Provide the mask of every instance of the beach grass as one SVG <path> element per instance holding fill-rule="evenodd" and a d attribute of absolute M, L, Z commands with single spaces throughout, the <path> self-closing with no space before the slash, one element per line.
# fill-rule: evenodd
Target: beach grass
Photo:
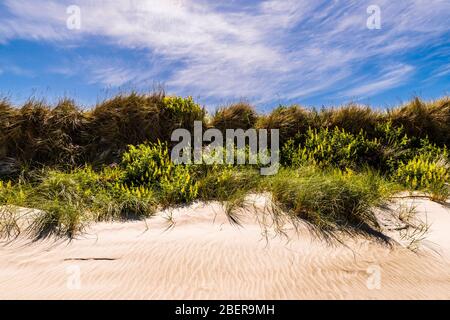
<path fill-rule="evenodd" d="M 4 99 L 0 103 L 0 236 L 10 238 L 23 233 L 37 239 L 53 236 L 71 238 L 83 232 L 89 223 L 100 221 L 149 218 L 160 209 L 188 205 L 196 201 L 220 201 L 224 205 L 231 222 L 239 223 L 233 212 L 245 206 L 245 200 L 250 193 L 270 193 L 275 213 L 304 221 L 320 233 L 341 231 L 369 233 L 379 228 L 373 210 L 382 205 L 396 192 L 404 190 L 422 191 L 435 201 L 445 201 L 449 196 L 450 165 L 447 147 L 450 140 L 450 110 L 448 97 L 426 103 L 418 99 L 384 112 L 353 104 L 339 107 L 317 110 L 296 106 L 280 106 L 268 114 L 258 114 L 252 106 L 244 102 L 223 107 L 210 117 L 192 98 L 170 97 L 163 93 L 143 94 L 132 93 L 115 97 L 99 104 L 90 110 L 83 110 L 71 99 L 63 99 L 55 107 L 33 99 L 21 107 L 13 107 Z M 196 120 L 221 130 L 242 128 L 280 129 L 282 167 L 275 176 L 261 176 L 258 165 L 234 165 L 176 164 L 170 159 L 171 133 L 175 128 L 185 128 L 191 131 Z M 33 208 L 32 221 L 24 226 L 20 221 L 22 208 Z"/>

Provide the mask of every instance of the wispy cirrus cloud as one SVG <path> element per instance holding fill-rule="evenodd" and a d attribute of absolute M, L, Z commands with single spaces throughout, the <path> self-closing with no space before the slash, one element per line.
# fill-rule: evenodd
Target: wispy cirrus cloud
<path fill-rule="evenodd" d="M 404 81 L 407 77 L 407 76 L 413 72 L 414 68 L 408 65 L 400 65 L 398 66 L 388 66 L 387 68 L 383 68 L 383 74 L 379 76 L 375 79 L 371 79 L 367 80 L 361 84 L 343 93 L 343 97 L 359 97 L 394 88 Z"/>
<path fill-rule="evenodd" d="M 20 66 L 12 64 L 9 62 L 5 61 L 1 61 L 1 58 L 0 61 L 0 74 L 7 74 L 15 76 L 24 77 L 34 77 L 35 73 L 31 70 L 26 69 Z"/>
<path fill-rule="evenodd" d="M 366 9 L 373 1 L 311 1 L 304 0 L 235 2 L 222 4 L 212 1 L 175 0 L 169 1 L 145 0 L 64 1 L 34 0 L 5 0 L 4 4 L 7 14 L 3 16 L 0 28 L 0 41 L 6 42 L 15 39 L 46 41 L 54 45 L 88 46 L 95 43 L 132 50 L 142 50 L 141 58 L 147 68 L 137 68 L 124 58 L 120 61 L 103 57 L 94 57 L 88 61 L 79 61 L 80 68 L 90 81 L 104 85 L 119 86 L 155 80 L 164 81 L 171 91 L 202 97 L 209 101 L 246 97 L 253 101 L 261 103 L 272 101 L 276 95 L 288 100 L 335 92 L 341 97 L 368 96 L 405 83 L 417 67 L 409 63 L 405 56 L 408 52 L 440 38 L 448 32 L 450 2 L 443 0 L 374 1 L 381 8 L 382 30 L 369 30 L 366 26 L 367 14 Z M 75 31 L 66 29 L 66 8 L 73 3 L 81 8 L 82 28 Z M 382 66 L 368 73 L 364 72 L 369 66 Z"/>
<path fill-rule="evenodd" d="M 433 75 L 434 78 L 438 78 L 446 76 L 450 76 L 450 63 L 446 64 L 437 69 L 435 73 Z"/>

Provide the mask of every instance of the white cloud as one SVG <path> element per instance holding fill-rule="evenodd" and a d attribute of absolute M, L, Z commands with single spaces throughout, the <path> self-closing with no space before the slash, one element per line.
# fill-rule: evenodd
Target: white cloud
<path fill-rule="evenodd" d="M 34 75 L 33 71 L 24 68 L 4 61 L 0 61 L 0 74 L 4 73 L 5 74 L 11 74 L 16 76 L 27 77 L 33 77 Z"/>
<path fill-rule="evenodd" d="M 450 75 L 450 63 L 447 63 L 449 64 L 444 65 L 437 69 L 434 75 L 433 74 L 433 78 L 438 78 Z"/>
<path fill-rule="evenodd" d="M 154 79 L 165 80 L 170 90 L 211 99 L 224 99 L 243 96 L 259 102 L 269 101 L 276 95 L 289 99 L 314 95 L 349 84 L 357 76 L 361 81 L 345 91 L 350 95 L 365 95 L 383 91 L 406 80 L 412 69 L 400 59 L 404 53 L 448 32 L 450 4 L 447 0 L 416 0 L 398 1 L 378 0 L 377 4 L 381 7 L 382 30 L 370 30 L 366 29 L 367 7 L 372 1 L 360 1 L 270 0 L 240 8 L 211 1 L 177 0 L 75 0 L 54 2 L 49 0 L 4 0 L 9 14 L 0 27 L 0 41 L 18 38 L 44 40 L 59 44 L 77 44 L 101 38 L 110 45 L 133 49 L 138 48 L 149 51 L 148 61 L 153 62 L 154 68 L 138 70 L 129 63 L 85 63 L 92 81 L 113 86 Z M 361 78 L 363 65 L 374 62 L 382 63 L 388 57 L 389 65 L 396 62 L 401 68 L 389 70 L 384 76 L 372 78 L 370 74 Z M 72 4 L 80 6 L 82 14 L 82 29 L 74 32 L 66 28 L 66 7 Z M 172 72 L 164 79 L 157 79 L 163 66 Z"/>
<path fill-rule="evenodd" d="M 400 84 L 405 80 L 407 76 L 413 72 L 414 68 L 408 65 L 402 65 L 394 67 L 391 66 L 381 71 L 381 76 L 375 75 L 371 80 L 345 92 L 344 96 L 350 97 L 358 97 L 376 94 L 385 90 L 392 89 L 396 87 Z"/>
<path fill-rule="evenodd" d="M 91 81 L 94 83 L 101 83 L 108 86 L 118 87 L 130 82 L 135 78 L 131 71 L 126 69 L 125 69 L 112 66 L 108 67 L 102 67 L 94 69 L 92 73 L 92 77 Z"/>

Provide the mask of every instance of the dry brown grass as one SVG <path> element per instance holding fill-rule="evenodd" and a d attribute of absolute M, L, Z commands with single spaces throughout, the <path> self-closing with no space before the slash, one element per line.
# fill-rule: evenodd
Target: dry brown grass
<path fill-rule="evenodd" d="M 269 114 L 260 118 L 257 124 L 257 127 L 263 129 L 280 129 L 280 143 L 281 145 L 289 139 L 295 137 L 296 134 L 300 133 L 304 133 L 307 131 L 308 127 L 312 125 L 311 118 L 311 112 L 297 105 L 295 105 L 288 107 L 278 107 Z"/>
<path fill-rule="evenodd" d="M 254 127 L 257 120 L 257 114 L 254 107 L 244 102 L 240 102 L 238 103 L 229 105 L 229 106 L 220 108 L 213 116 L 210 123 L 211 127 L 215 127 L 223 132 L 227 129 L 241 129 L 246 130 Z"/>
<path fill-rule="evenodd" d="M 136 145 L 145 142 L 170 141 L 171 133 L 177 128 L 193 129 L 194 120 L 204 121 L 204 110 L 189 99 L 178 100 L 167 98 L 163 92 L 148 94 L 133 93 L 125 95 L 120 95 L 100 103 L 91 110 L 85 111 L 76 106 L 73 100 L 63 99 L 54 106 L 47 104 L 43 101 L 31 100 L 19 108 L 14 108 L 6 101 L 0 101 L 0 168 L 19 167 L 25 165 L 38 166 L 42 165 L 53 166 L 72 167 L 89 163 L 96 165 L 105 164 L 119 161 L 121 155 L 130 144 Z"/>
<path fill-rule="evenodd" d="M 396 127 L 401 125 L 405 128 L 407 135 L 414 137 L 424 137 L 428 136 L 431 141 L 441 145 L 450 143 L 450 97 L 446 97 L 430 102 L 425 102 L 417 98 L 406 104 L 400 107 L 392 109 L 388 111 L 387 117 Z"/>
<path fill-rule="evenodd" d="M 72 99 L 63 99 L 53 106 L 38 100 L 30 100 L 18 108 L 14 107 L 5 99 L 0 100 L 0 175 L 10 174 L 24 166 L 53 166 L 72 167 L 90 163 L 94 165 L 108 164 L 119 161 L 121 155 L 130 144 L 135 145 L 145 142 L 170 141 L 171 133 L 178 128 L 185 128 L 192 131 L 195 119 L 206 123 L 204 110 L 189 99 L 176 100 L 165 96 L 164 92 L 141 94 L 133 92 L 129 94 L 121 94 L 98 104 L 91 110 L 81 110 Z M 331 128 L 338 127 L 352 133 L 358 133 L 363 129 L 371 138 L 378 124 L 390 121 L 394 127 L 403 126 L 408 136 L 422 138 L 427 136 L 431 142 L 440 145 L 450 145 L 450 97 L 445 97 L 435 101 L 424 102 L 417 98 L 406 104 L 383 113 L 364 106 L 352 104 L 337 108 L 323 109 L 319 111 L 306 109 L 297 105 L 276 108 L 268 115 L 258 115 L 254 107 L 243 101 L 217 110 L 208 125 L 221 130 L 259 128 L 280 130 L 280 144 L 307 132 L 308 128 Z"/>
<path fill-rule="evenodd" d="M 316 126 L 322 126 L 330 128 L 338 127 L 348 132 L 356 134 L 362 130 L 370 135 L 374 133 L 376 125 L 381 119 L 381 113 L 374 110 L 366 106 L 362 106 L 354 104 L 350 104 L 342 107 L 327 109 L 323 109 L 318 115 L 318 119 L 319 123 L 316 122 Z"/>

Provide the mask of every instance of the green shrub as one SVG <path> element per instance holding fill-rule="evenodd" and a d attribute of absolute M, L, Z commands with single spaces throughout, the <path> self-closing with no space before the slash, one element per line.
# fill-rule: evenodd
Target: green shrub
<path fill-rule="evenodd" d="M 450 170 L 448 162 L 445 158 L 438 158 L 433 160 L 430 154 L 421 154 L 406 163 L 402 163 L 397 170 L 396 175 L 396 179 L 410 189 L 415 190 L 425 190 L 431 193 L 431 199 L 438 201 L 445 201 L 449 196 L 450 192 L 448 184 L 450 180 Z"/>
<path fill-rule="evenodd" d="M 8 203 L 8 200 L 12 191 L 12 185 L 11 181 L 5 182 L 0 180 L 0 206 Z"/>
<path fill-rule="evenodd" d="M 179 121 L 179 125 L 183 125 L 183 122 L 188 122 L 196 120 L 201 120 L 204 113 L 204 111 L 199 105 L 195 103 L 192 97 L 185 98 L 177 96 L 165 96 L 162 100 L 164 105 L 164 109 L 170 111 L 173 116 Z"/>
<path fill-rule="evenodd" d="M 175 164 L 171 161 L 167 145 L 160 142 L 157 144 L 143 144 L 136 146 L 130 145 L 128 151 L 123 154 L 122 158 L 121 165 L 125 173 L 124 179 L 126 184 L 133 186 L 142 184 L 147 185 L 157 185 L 160 181 L 169 177 L 174 170 Z"/>
<path fill-rule="evenodd" d="M 378 142 L 378 148 L 377 152 L 379 156 L 379 161 L 376 167 L 383 172 L 387 173 L 389 175 L 395 172 L 400 162 L 408 161 L 414 156 L 413 151 L 414 147 L 413 142 L 405 133 L 403 127 L 394 127 L 391 122 L 382 122 L 377 124 L 375 130 L 376 142 Z"/>
<path fill-rule="evenodd" d="M 449 155 L 447 146 L 440 147 L 433 143 L 427 138 L 429 137 L 425 137 L 425 138 L 419 140 L 419 146 L 416 148 L 411 148 L 412 150 L 413 155 L 416 156 L 420 155 L 425 158 L 432 160 L 433 159 L 437 159 L 441 158 L 442 160 L 447 161 L 449 160 Z"/>
<path fill-rule="evenodd" d="M 201 121 L 205 124 L 205 110 L 193 101 L 192 97 L 182 98 L 184 97 L 170 96 L 165 96 L 162 100 L 158 122 L 160 126 L 159 131 L 160 135 L 158 139 L 166 142 L 170 142 L 172 133 L 175 129 L 181 128 L 186 129 L 192 133 L 194 129 L 194 121 Z M 149 140 L 152 142 L 156 142 L 156 140 Z"/>
<path fill-rule="evenodd" d="M 198 183 L 194 180 L 188 167 L 180 165 L 177 165 L 172 171 L 170 177 L 165 177 L 161 180 L 160 184 L 161 188 L 163 204 L 167 205 L 174 204 L 183 203 L 187 203 L 191 202 L 197 198 L 198 192 Z"/>
<path fill-rule="evenodd" d="M 283 148 L 282 153 L 283 162 L 295 166 L 300 166 L 306 164 L 316 165 L 320 167 L 329 167 L 329 166 L 341 168 L 355 168 L 369 164 L 376 163 L 378 143 L 375 141 L 367 139 L 363 131 L 356 135 L 347 132 L 338 128 L 332 130 L 326 129 L 309 129 L 304 137 L 304 141 L 300 146 L 296 146 L 293 141 L 288 142 Z"/>
<path fill-rule="evenodd" d="M 377 168 L 388 175 L 394 174 L 399 167 L 408 162 L 417 156 L 426 157 L 431 160 L 441 157 L 444 159 L 448 158 L 447 146 L 440 147 L 430 141 L 428 137 L 420 138 L 407 136 L 402 126 L 398 127 L 394 127 L 392 122 L 385 122 L 377 125 L 376 130 L 376 140 L 379 146 L 378 151 L 380 158 L 379 164 Z"/>
<path fill-rule="evenodd" d="M 196 198 L 198 189 L 197 184 L 191 176 L 191 166 L 187 165 L 176 165 L 171 161 L 167 145 L 160 142 L 156 144 L 143 144 L 136 147 L 131 145 L 128 151 L 123 155 L 121 164 L 124 171 L 124 183 L 129 186 L 138 186 L 143 185 L 158 190 L 162 197 L 162 200 L 166 203 L 188 203 Z"/>
<path fill-rule="evenodd" d="M 153 190 L 142 185 L 137 187 L 132 187 L 116 182 L 106 193 L 102 193 L 104 197 L 97 197 L 96 200 L 98 206 L 103 212 L 102 220 L 107 218 L 116 219 L 139 219 L 143 217 L 148 217 L 154 214 L 157 207 L 157 199 Z"/>

